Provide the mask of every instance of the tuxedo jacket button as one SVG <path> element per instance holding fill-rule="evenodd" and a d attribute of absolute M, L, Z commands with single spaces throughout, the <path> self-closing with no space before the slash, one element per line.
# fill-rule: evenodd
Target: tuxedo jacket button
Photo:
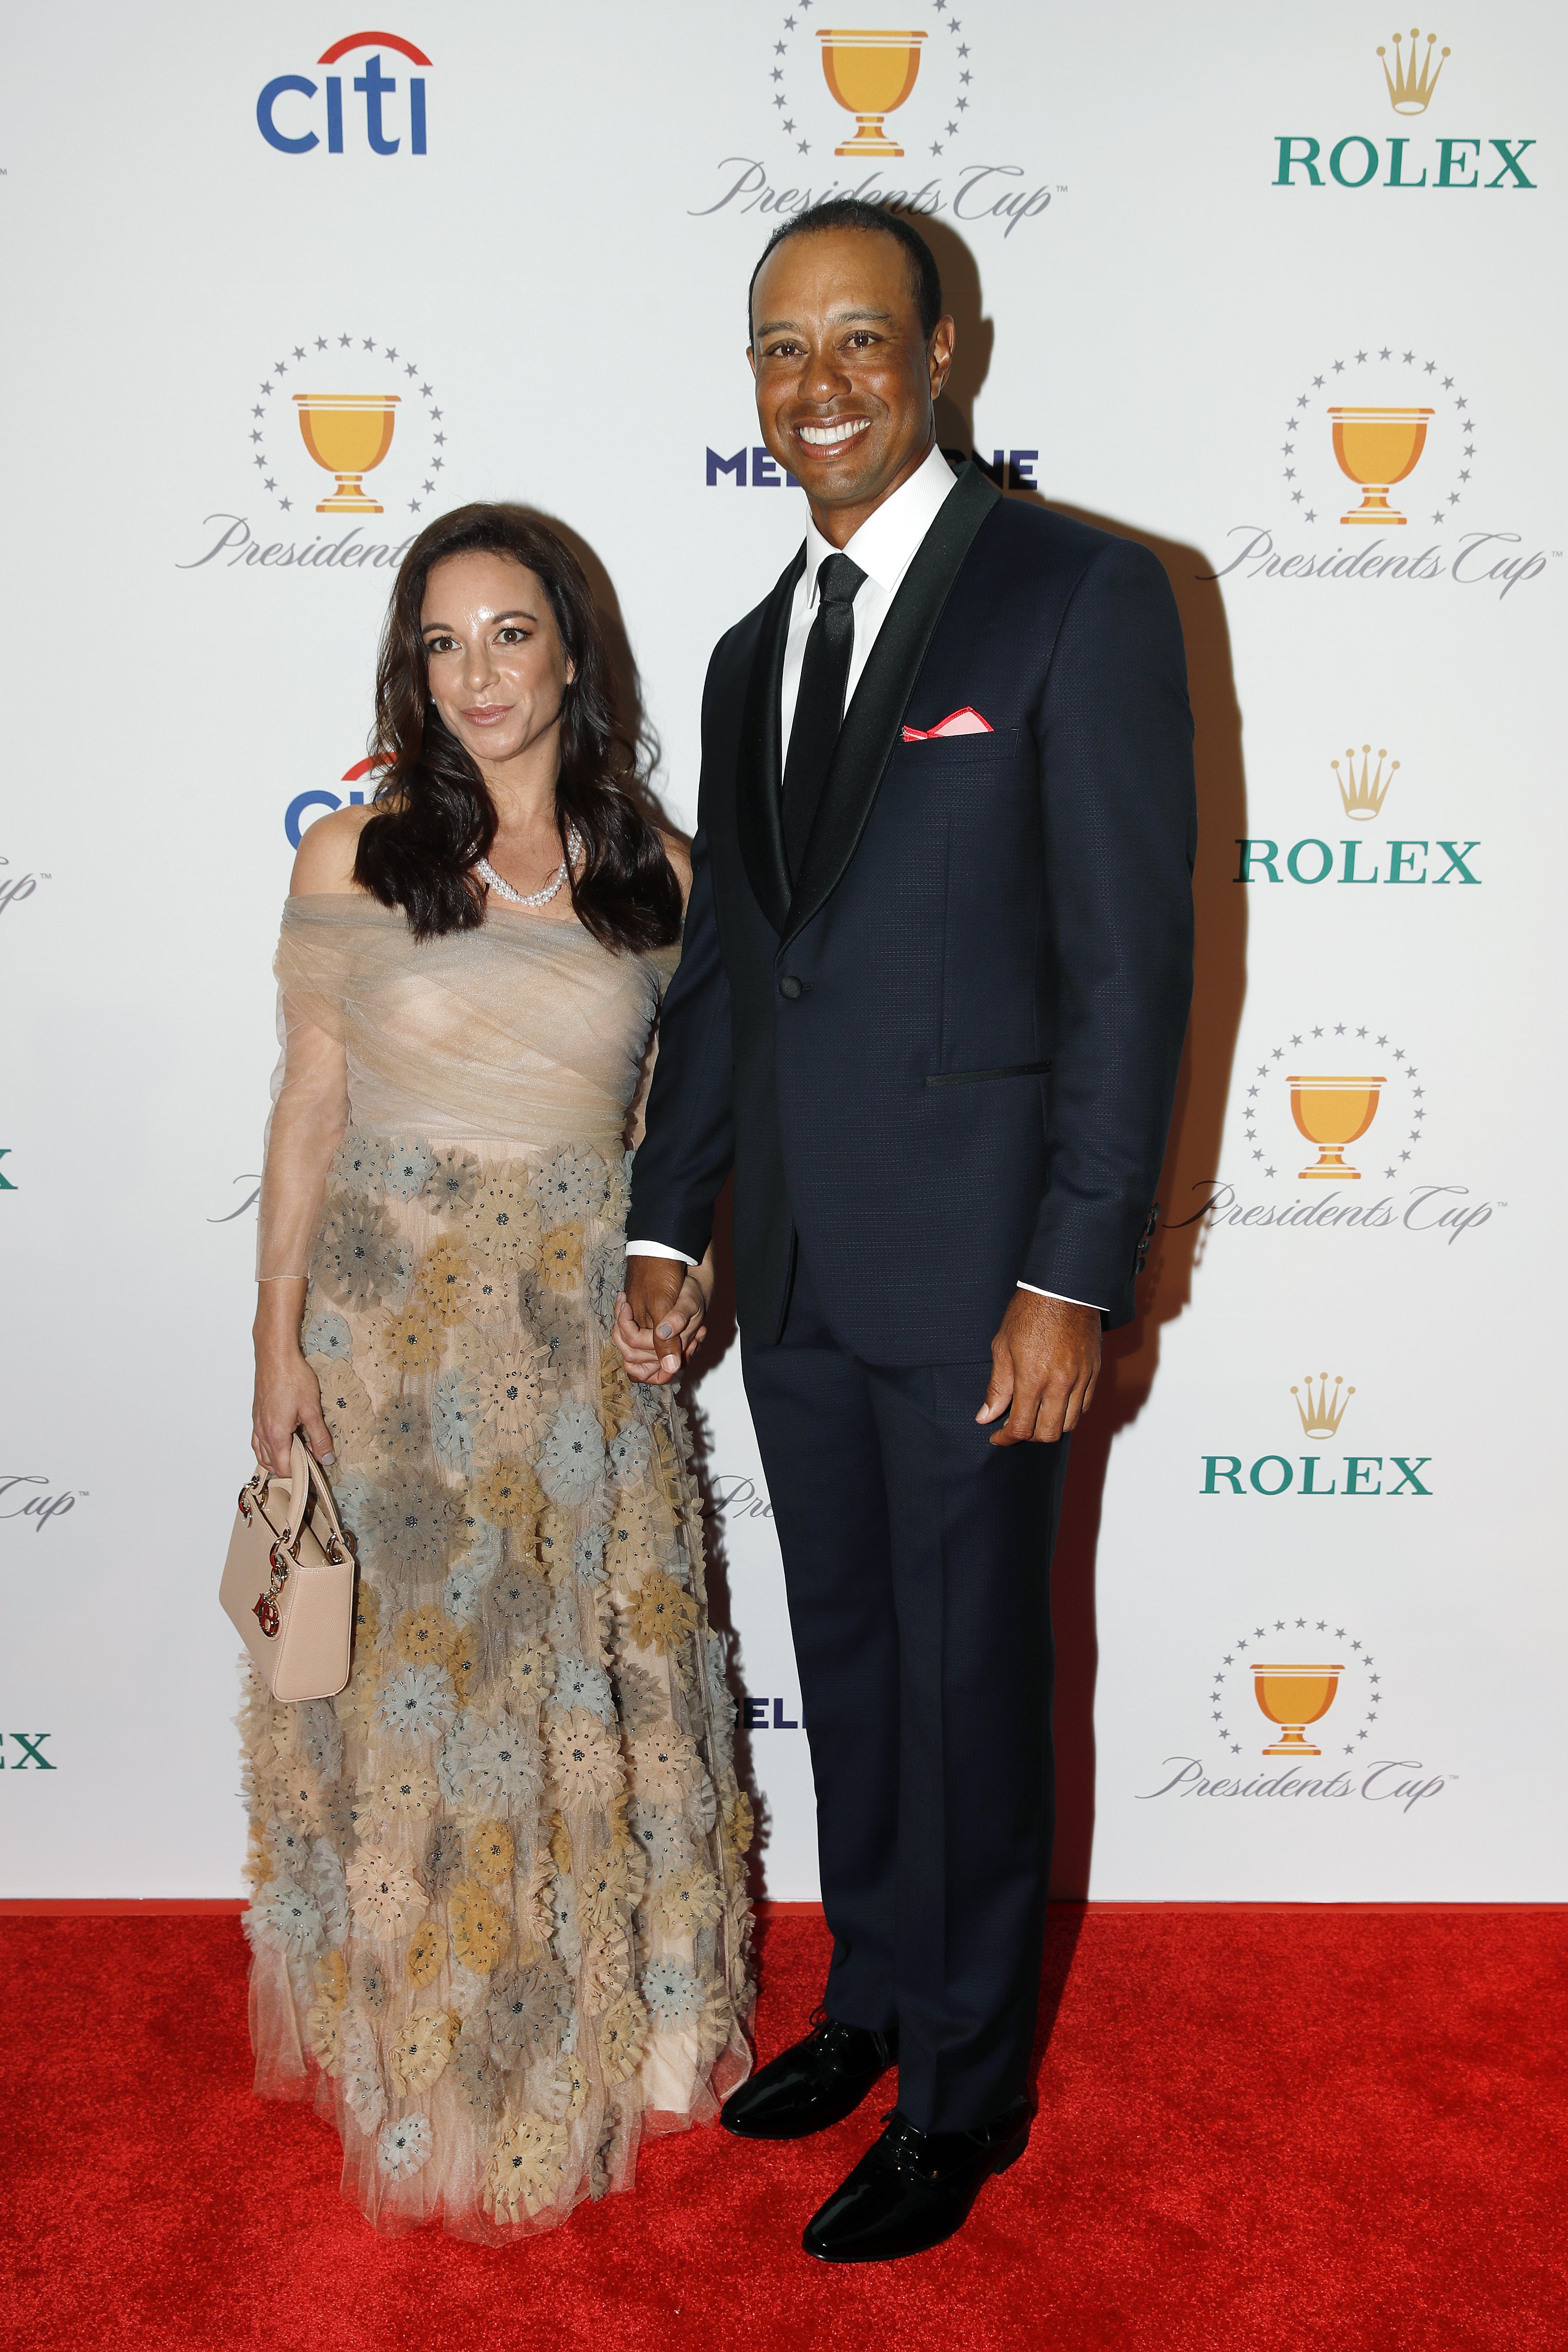
<path fill-rule="evenodd" d="M 780 979 L 779 989 L 781 995 L 789 1001 L 798 1000 L 804 992 L 803 983 L 799 978 L 792 973 L 786 973 Z"/>

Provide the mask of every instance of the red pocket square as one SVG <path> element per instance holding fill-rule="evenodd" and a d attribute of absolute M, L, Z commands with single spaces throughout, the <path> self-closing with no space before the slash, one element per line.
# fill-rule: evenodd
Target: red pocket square
<path fill-rule="evenodd" d="M 966 706 L 951 714 L 930 730 L 921 730 L 905 725 L 902 730 L 902 740 L 907 742 L 941 739 L 994 731 L 992 726 L 972 707 Z"/>

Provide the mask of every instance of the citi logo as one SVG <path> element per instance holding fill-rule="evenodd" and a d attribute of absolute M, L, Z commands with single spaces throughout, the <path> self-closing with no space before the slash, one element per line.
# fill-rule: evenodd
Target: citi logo
<path fill-rule="evenodd" d="M 406 75 L 405 106 L 399 108 L 400 76 L 383 73 L 384 51 L 395 52 L 415 68 L 428 68 L 432 61 L 414 44 L 385 32 L 369 31 L 350 35 L 333 43 L 316 62 L 328 68 L 367 50 L 361 71 L 352 74 L 351 98 L 363 100 L 363 142 L 377 156 L 392 156 L 402 151 L 423 156 L 427 151 L 426 85 L 422 74 Z M 303 155 L 321 146 L 322 110 L 312 103 L 324 96 L 325 144 L 330 154 L 345 152 L 344 75 L 328 72 L 322 88 L 304 74 L 283 74 L 268 82 L 258 94 L 255 112 L 259 131 L 269 145 L 287 155 Z M 361 142 L 359 110 L 350 107 L 351 139 L 356 149 Z"/>
<path fill-rule="evenodd" d="M 285 832 L 290 848 L 297 851 L 312 810 L 335 811 L 344 804 L 341 795 L 318 788 L 311 788 L 300 793 L 289 803 L 284 814 Z M 350 805 L 363 806 L 366 797 L 363 783 L 376 772 L 377 763 L 369 757 L 353 763 L 341 780 L 351 788 L 346 798 Z"/>

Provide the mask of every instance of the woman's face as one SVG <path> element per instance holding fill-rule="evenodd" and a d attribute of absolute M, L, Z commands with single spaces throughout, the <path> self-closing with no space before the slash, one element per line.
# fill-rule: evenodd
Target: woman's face
<path fill-rule="evenodd" d="M 514 759 L 548 733 L 559 719 L 563 691 L 574 675 L 543 584 L 535 573 L 504 554 L 474 551 L 443 560 L 431 570 L 421 611 L 430 694 L 447 727 L 474 758 L 489 765 Z"/>

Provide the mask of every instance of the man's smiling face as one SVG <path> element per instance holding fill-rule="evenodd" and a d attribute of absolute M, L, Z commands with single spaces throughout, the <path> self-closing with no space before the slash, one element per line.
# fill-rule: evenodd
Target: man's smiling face
<path fill-rule="evenodd" d="M 942 318 L 928 340 L 921 330 L 910 260 L 893 236 L 851 228 L 810 232 L 785 239 L 762 268 L 753 290 L 752 351 L 761 433 L 771 454 L 799 478 L 824 534 L 842 547 L 866 516 L 921 464 L 933 439 L 932 403 L 952 363 L 953 322 Z"/>

